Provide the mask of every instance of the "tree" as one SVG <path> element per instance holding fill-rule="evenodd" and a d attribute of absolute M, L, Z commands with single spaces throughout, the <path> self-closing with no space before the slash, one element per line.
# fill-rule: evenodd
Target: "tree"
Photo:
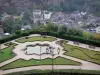
<path fill-rule="evenodd" d="M 14 19 L 11 17 L 10 17 L 5 20 L 3 22 L 4 31 L 10 33 L 11 33 L 12 27 L 13 29 Z"/>
<path fill-rule="evenodd" d="M 27 24 L 32 23 L 31 16 L 32 16 L 30 11 L 26 10 L 24 13 L 22 20 L 22 22 L 24 25 Z"/>
<path fill-rule="evenodd" d="M 56 25 L 53 26 L 53 31 L 56 32 L 58 31 L 58 26 Z"/>
<path fill-rule="evenodd" d="M 13 33 L 17 30 L 20 30 L 21 29 L 21 25 L 19 24 L 13 24 L 12 28 L 11 33 Z"/>
<path fill-rule="evenodd" d="M 100 34 L 94 33 L 93 38 L 97 40 L 100 40 Z"/>
<path fill-rule="evenodd" d="M 45 26 L 45 30 L 48 31 L 53 31 L 54 24 L 53 26 L 53 24 L 49 22 L 49 24 L 48 22 Z"/>
<path fill-rule="evenodd" d="M 67 31 L 67 27 L 64 25 L 62 25 L 58 27 L 58 34 L 61 35 L 65 34 Z"/>
<path fill-rule="evenodd" d="M 68 30 L 68 34 L 71 35 L 79 36 L 83 36 L 83 34 L 81 30 L 77 30 L 77 29 L 72 28 Z"/>
<path fill-rule="evenodd" d="M 14 20 L 14 18 L 12 17 L 10 17 L 8 18 L 3 21 L 4 31 L 9 33 L 13 33 L 17 30 L 20 30 L 21 28 L 21 24 L 20 20 Z"/>

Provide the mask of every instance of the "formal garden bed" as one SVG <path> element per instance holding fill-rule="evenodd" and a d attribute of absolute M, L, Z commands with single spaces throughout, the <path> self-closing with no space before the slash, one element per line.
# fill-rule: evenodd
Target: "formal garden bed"
<path fill-rule="evenodd" d="M 67 51 L 63 54 L 70 56 L 80 59 L 84 60 L 98 64 L 100 64 L 100 52 L 99 51 L 95 51 L 84 48 L 79 48 L 81 47 L 73 46 L 66 43 L 68 42 L 64 41 L 60 44 L 64 47 L 64 50 Z"/>
<path fill-rule="evenodd" d="M 13 55 L 12 50 L 15 48 L 11 46 L 6 48 L 5 48 L 1 50 L 0 51 L 0 63 L 1 63 L 14 57 L 14 53 Z"/>
<path fill-rule="evenodd" d="M 2 67 L 1 69 L 5 70 L 10 69 L 18 68 L 25 67 L 34 66 L 47 65 L 67 65 L 80 66 L 81 64 L 81 63 L 71 60 L 65 58 L 59 57 L 58 57 L 54 59 L 47 58 L 42 60 L 37 60 L 33 59 L 26 61 L 28 60 L 21 59 L 17 60 Z M 24 64 L 23 65 L 23 63 L 24 63 Z"/>
<path fill-rule="evenodd" d="M 12 42 L 8 42 L 3 45 L 10 47 L 8 46 L 14 46 L 18 45 Z"/>
<path fill-rule="evenodd" d="M 41 42 L 46 41 L 50 41 L 51 42 L 56 40 L 56 38 L 52 37 L 48 37 L 38 36 L 35 36 L 26 38 L 21 38 L 15 41 L 19 43 L 31 42 L 38 41 L 43 41 Z"/>
<path fill-rule="evenodd" d="M 9 46 L 5 48 L 0 50 L 0 63 L 1 63 L 5 61 L 14 57 L 16 55 L 11 51 L 15 48 L 13 47 L 17 45 L 17 44 L 10 42 L 3 44 L 7 46 Z"/>

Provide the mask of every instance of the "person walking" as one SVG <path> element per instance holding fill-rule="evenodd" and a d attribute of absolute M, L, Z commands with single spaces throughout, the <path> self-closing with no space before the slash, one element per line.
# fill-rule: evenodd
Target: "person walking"
<path fill-rule="evenodd" d="M 58 55 L 60 54 L 60 48 L 57 49 Z"/>
<path fill-rule="evenodd" d="M 49 48 L 46 48 L 46 52 L 48 56 L 49 53 Z"/>

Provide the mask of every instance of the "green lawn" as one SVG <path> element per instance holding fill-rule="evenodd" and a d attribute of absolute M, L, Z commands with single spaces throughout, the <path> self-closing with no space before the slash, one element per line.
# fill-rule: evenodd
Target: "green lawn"
<path fill-rule="evenodd" d="M 17 45 L 17 44 L 10 42 L 4 44 L 7 46 L 8 46 L 8 47 L 0 50 L 0 63 L 4 62 L 5 61 L 14 57 L 13 52 L 12 54 L 12 50 L 15 48 L 13 47 Z"/>
<path fill-rule="evenodd" d="M 15 61 L 9 64 L 2 67 L 1 69 L 5 70 L 10 69 L 23 67 L 32 66 L 45 65 L 52 65 L 52 59 L 48 58 L 47 59 L 41 60 L 42 61 L 38 60 L 32 59 L 28 61 L 21 59 Z M 71 60 L 60 57 L 57 57 L 57 58 L 53 60 L 53 64 L 58 65 L 79 65 L 77 66 L 81 65 L 81 63 Z"/>
<path fill-rule="evenodd" d="M 83 48 L 78 47 L 70 45 L 67 44 L 66 41 L 64 41 L 60 44 L 63 46 L 65 51 L 67 52 L 64 54 L 70 56 L 81 59 L 88 61 L 90 60 L 92 62 L 98 64 L 100 64 L 100 52 L 96 51 L 90 50 Z"/>
<path fill-rule="evenodd" d="M 34 37 L 22 38 L 21 38 L 17 40 L 16 41 L 16 42 L 23 43 L 28 42 L 41 41 L 50 41 L 51 42 L 56 40 L 56 38 L 50 37 L 45 37 L 45 38 L 41 36 L 34 36 Z"/>
<path fill-rule="evenodd" d="M 10 46 L 10 47 L 5 48 L 1 50 L 0 51 L 0 63 L 5 61 L 14 57 L 12 54 L 12 51 L 14 47 Z"/>

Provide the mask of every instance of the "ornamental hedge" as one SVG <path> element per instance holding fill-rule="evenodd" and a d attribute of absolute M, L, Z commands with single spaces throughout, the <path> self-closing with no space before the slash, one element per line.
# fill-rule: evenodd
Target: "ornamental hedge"
<path fill-rule="evenodd" d="M 54 70 L 33 70 L 25 71 L 17 72 L 6 74 L 7 75 L 100 75 L 100 71 L 87 70 L 73 69 L 66 69 L 58 70 L 52 69 Z"/>
<path fill-rule="evenodd" d="M 0 44 L 13 40 L 18 38 L 27 36 L 31 34 L 38 34 L 45 35 L 52 36 L 64 39 L 69 40 L 76 41 L 82 43 L 91 45 L 98 46 L 100 47 L 100 41 L 95 40 L 91 39 L 89 39 L 87 40 L 86 38 L 78 36 L 71 35 L 65 34 L 60 34 L 56 32 L 50 32 L 52 31 L 47 32 L 41 31 L 37 29 L 33 29 L 35 30 L 27 31 L 22 31 L 18 32 L 18 31 L 15 33 L 7 37 L 0 40 Z M 18 34 L 19 33 L 21 34 Z"/>

